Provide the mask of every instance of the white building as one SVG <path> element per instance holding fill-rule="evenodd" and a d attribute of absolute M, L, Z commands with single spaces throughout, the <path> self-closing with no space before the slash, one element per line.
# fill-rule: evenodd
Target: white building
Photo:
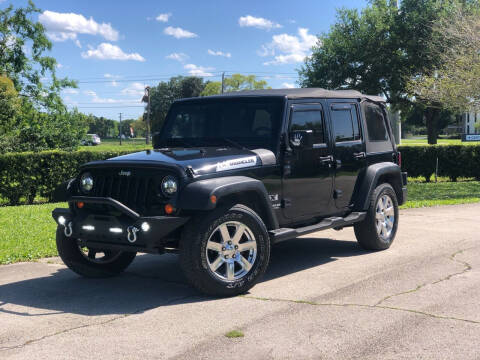
<path fill-rule="evenodd" d="M 468 135 L 469 134 L 480 134 L 480 113 L 470 112 L 471 113 L 466 113 L 462 116 L 463 120 L 463 133 Z"/>

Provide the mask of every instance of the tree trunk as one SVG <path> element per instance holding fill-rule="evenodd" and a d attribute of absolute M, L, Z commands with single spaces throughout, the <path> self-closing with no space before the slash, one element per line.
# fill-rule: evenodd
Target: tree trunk
<path fill-rule="evenodd" d="M 433 145 L 437 144 L 437 134 L 438 128 L 437 124 L 438 120 L 438 116 L 439 110 L 435 108 L 427 108 L 425 111 L 426 123 L 428 139 L 428 144 Z"/>

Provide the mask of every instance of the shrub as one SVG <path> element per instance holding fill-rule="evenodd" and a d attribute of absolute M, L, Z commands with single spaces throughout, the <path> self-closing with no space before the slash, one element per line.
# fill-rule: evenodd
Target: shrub
<path fill-rule="evenodd" d="M 438 175 L 441 176 L 449 177 L 451 181 L 456 181 L 460 177 L 472 177 L 480 180 L 480 145 L 466 146 L 461 145 L 435 146 L 428 145 L 424 146 L 400 146 L 399 150 L 402 154 L 402 167 L 403 171 L 407 171 L 408 175 L 413 177 L 424 176 L 427 182 L 430 181 L 431 176 L 435 173 L 437 157 L 438 159 Z"/>
<path fill-rule="evenodd" d="M 128 153 L 128 151 L 92 152 L 86 151 L 76 152 L 54 151 L 45 151 L 37 153 L 28 152 L 22 153 L 12 153 L 0 155 L 0 198 L 7 199 L 10 205 L 16 205 L 21 202 L 32 203 L 36 196 L 41 196 L 51 200 L 53 192 L 58 185 L 76 175 L 80 166 L 85 163 L 96 160 L 102 160 Z"/>

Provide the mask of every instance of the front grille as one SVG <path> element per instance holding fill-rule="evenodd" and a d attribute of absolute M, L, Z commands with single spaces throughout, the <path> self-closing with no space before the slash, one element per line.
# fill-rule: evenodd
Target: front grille
<path fill-rule="evenodd" d="M 90 169 L 94 179 L 94 186 L 91 192 L 88 196 L 101 197 L 109 197 L 120 202 L 143 216 L 152 215 L 164 215 L 164 206 L 167 200 L 161 195 L 160 188 L 160 184 L 163 177 L 169 174 L 159 174 L 155 172 L 138 170 L 132 171 L 130 176 L 125 176 L 119 175 L 121 169 Z M 88 204 L 89 208 L 98 210 L 105 209 L 105 205 L 100 205 Z"/>
<path fill-rule="evenodd" d="M 156 194 L 154 186 L 154 181 L 151 177 L 119 176 L 104 176 L 100 175 L 95 178 L 94 196 L 99 197 L 109 197 L 119 201 L 130 208 L 140 213 L 146 212 L 149 207 L 151 200 L 155 198 Z"/>

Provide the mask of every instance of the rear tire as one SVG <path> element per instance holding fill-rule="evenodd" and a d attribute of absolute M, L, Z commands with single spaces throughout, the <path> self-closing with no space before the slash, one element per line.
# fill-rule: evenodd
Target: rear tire
<path fill-rule="evenodd" d="M 56 244 L 59 255 L 67 267 L 78 274 L 85 277 L 92 278 L 102 278 L 114 276 L 124 271 L 132 262 L 136 256 L 136 252 L 131 252 L 113 251 L 97 249 L 86 249 L 79 246 L 77 239 L 71 238 L 64 235 L 63 227 L 59 226 L 56 233 Z M 103 258 L 95 256 L 100 253 L 104 254 Z"/>
<path fill-rule="evenodd" d="M 371 197 L 369 207 L 365 220 L 359 223 L 354 224 L 354 229 L 357 240 L 361 247 L 367 250 L 384 250 L 389 248 L 393 242 L 397 231 L 399 215 L 397 198 L 394 190 L 391 185 L 387 183 L 383 183 L 376 187 Z"/>
<path fill-rule="evenodd" d="M 244 293 L 254 286 L 265 272 L 269 263 L 270 251 L 270 241 L 266 227 L 260 217 L 251 209 L 243 205 L 234 205 L 236 206 L 219 208 L 212 212 L 203 216 L 198 216 L 188 223 L 183 230 L 180 247 L 180 262 L 185 275 L 191 284 L 198 290 L 206 295 L 223 297 L 232 296 Z"/>

